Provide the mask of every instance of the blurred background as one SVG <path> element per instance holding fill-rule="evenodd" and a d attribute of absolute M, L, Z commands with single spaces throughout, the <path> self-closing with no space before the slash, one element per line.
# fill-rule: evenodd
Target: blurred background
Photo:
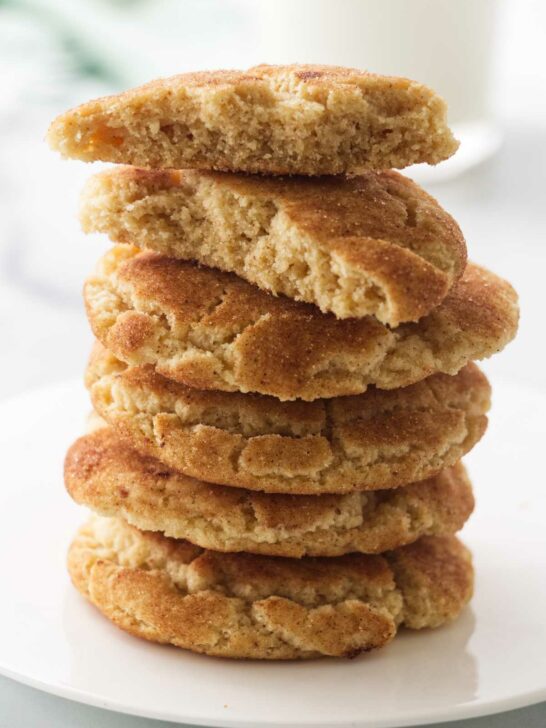
<path fill-rule="evenodd" d="M 546 178 L 546 2 L 535 0 L 230 0 L 0 0 L 0 64 L 2 83 L 0 105 L 0 325 L 2 331 L 0 397 L 15 395 L 25 389 L 80 375 L 92 340 L 84 317 L 80 293 L 83 279 L 108 243 L 103 239 L 82 236 L 76 220 L 79 189 L 93 169 L 89 164 L 61 161 L 42 141 L 49 122 L 58 113 L 80 102 L 162 76 L 195 69 L 244 68 L 256 63 L 305 62 L 344 64 L 379 72 L 401 74 L 429 83 L 447 98 L 452 123 L 463 145 L 455 158 L 436 168 L 412 168 L 409 173 L 428 188 L 461 224 L 473 259 L 510 278 L 521 294 L 523 315 L 519 340 L 500 357 L 485 365 L 488 371 L 525 380 L 529 385 L 544 387 L 541 363 L 544 301 Z"/>

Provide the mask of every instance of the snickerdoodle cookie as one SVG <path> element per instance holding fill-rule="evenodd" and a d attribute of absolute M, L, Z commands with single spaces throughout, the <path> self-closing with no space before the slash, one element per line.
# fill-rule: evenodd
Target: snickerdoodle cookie
<path fill-rule="evenodd" d="M 468 365 L 455 376 L 435 375 L 407 388 L 389 391 L 370 388 L 364 395 L 311 402 L 282 402 L 272 397 L 194 389 L 159 376 L 150 365 L 128 367 L 98 344 L 93 351 L 86 376 L 94 408 L 132 447 L 145 455 L 153 456 L 172 468 L 205 481 L 270 492 L 300 494 L 340 493 L 391 488 L 428 477 L 457 462 L 483 436 L 487 423 L 486 413 L 490 403 L 490 388 L 486 378 L 474 364 Z"/>
<path fill-rule="evenodd" d="M 228 554 L 200 549 L 190 543 L 135 529 L 121 520 L 93 517 L 78 533 L 69 550 L 68 568 L 76 588 L 116 625 L 139 637 L 212 655 L 235 658 L 298 659 L 326 656 L 351 656 L 390 643 L 400 625 L 415 629 L 435 627 L 457 617 L 473 593 L 473 571 L 469 551 L 454 537 L 428 537 L 381 556 L 354 554 L 333 558 L 292 559 L 244 554 Z"/>
<path fill-rule="evenodd" d="M 332 312 L 339 318 L 374 316 L 393 327 L 404 321 L 416 321 L 437 306 L 462 274 L 466 261 L 466 244 L 457 224 L 432 197 L 410 180 L 395 172 L 372 172 L 354 178 L 277 178 L 196 171 L 159 171 L 116 166 L 92 177 L 83 193 L 81 215 L 82 227 L 88 232 L 105 232 L 116 242 L 130 243 L 177 258 L 196 260 L 206 265 L 235 273 L 263 289 L 316 305 L 324 312 Z"/>
<path fill-rule="evenodd" d="M 331 314 L 322 314 L 316 306 L 269 294 L 234 275 L 125 245 L 117 245 L 102 258 L 95 273 L 87 281 L 84 294 L 89 319 L 96 337 L 120 359 L 131 365 L 152 364 L 161 375 L 199 389 L 263 393 L 283 400 L 324 398 L 361 393 L 372 383 L 383 390 L 407 386 L 437 372 L 454 374 L 470 360 L 484 358 L 502 349 L 515 335 L 518 319 L 517 295 L 509 284 L 485 269 L 470 264 L 441 305 L 419 321 L 391 329 L 372 317 L 338 320 Z"/>
<path fill-rule="evenodd" d="M 203 482 L 169 469 L 156 459 L 139 455 L 106 426 L 77 440 L 69 450 L 65 462 L 65 485 L 72 498 L 102 515 L 120 517 L 142 530 L 159 531 L 169 537 L 186 539 L 202 547 L 224 552 L 246 552 L 275 556 L 337 556 L 352 552 L 379 553 L 406 545 L 425 535 L 444 535 L 458 532 L 472 512 L 474 503 L 471 486 L 461 463 L 426 480 L 391 490 L 341 495 L 302 496 L 260 493 Z"/>
<path fill-rule="evenodd" d="M 270 66 L 260 65 L 245 71 L 217 71 L 189 73 L 155 81 L 115 96 L 93 100 L 63 114 L 53 121 L 48 133 L 49 144 L 65 156 L 90 161 L 100 160 L 156 168 L 196 168 L 279 174 L 319 175 L 360 172 L 371 169 L 401 168 L 419 162 L 437 163 L 451 156 L 459 146 L 447 125 L 445 102 L 425 85 L 404 78 L 388 77 L 337 66 L 307 65 Z"/>

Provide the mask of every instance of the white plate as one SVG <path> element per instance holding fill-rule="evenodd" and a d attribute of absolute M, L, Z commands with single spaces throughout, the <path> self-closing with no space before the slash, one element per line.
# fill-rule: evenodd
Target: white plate
<path fill-rule="evenodd" d="M 478 510 L 463 534 L 475 553 L 478 586 L 472 605 L 455 624 L 436 631 L 400 634 L 387 649 L 352 660 L 325 660 L 290 664 L 222 661 L 140 641 L 116 629 L 73 590 L 64 569 L 65 550 L 72 533 L 86 515 L 65 494 L 61 477 L 64 450 L 80 431 L 89 405 L 81 384 L 69 383 L 28 394 L 0 405 L 0 438 L 2 474 L 0 493 L 0 672 L 38 688 L 85 703 L 143 716 L 209 726 L 407 726 L 486 714 L 530 704 L 546 698 L 546 586 L 544 575 L 546 556 L 546 492 L 543 467 L 545 394 L 497 381 L 492 423 L 487 436 L 468 459 L 477 490 Z"/>

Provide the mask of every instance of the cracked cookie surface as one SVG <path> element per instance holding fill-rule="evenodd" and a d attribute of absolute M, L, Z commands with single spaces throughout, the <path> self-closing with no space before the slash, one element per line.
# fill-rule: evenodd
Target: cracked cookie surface
<path fill-rule="evenodd" d="M 78 532 L 69 550 L 68 567 L 73 583 L 100 611 L 118 626 L 139 637 L 217 656 L 266 659 L 302 659 L 323 656 L 352 656 L 390 643 L 400 625 L 416 629 L 438 626 L 457 617 L 473 593 L 473 573 L 469 551 L 454 537 L 425 537 L 415 543 L 380 556 L 354 554 L 328 559 L 290 559 L 242 554 L 224 554 L 200 549 L 189 543 L 138 530 L 117 519 L 94 517 Z"/>
<path fill-rule="evenodd" d="M 196 168 L 279 174 L 319 175 L 361 172 L 370 169 L 400 168 L 419 162 L 438 163 L 454 153 L 459 146 L 447 125 L 445 102 L 429 88 L 417 82 L 402 78 L 388 77 L 337 66 L 312 65 L 259 66 L 243 71 L 204 71 L 160 79 L 117 95 L 90 101 L 57 117 L 49 127 L 48 142 L 64 156 L 89 161 L 99 160 L 155 168 Z"/>
<path fill-rule="evenodd" d="M 404 321 L 416 321 L 439 304 L 462 274 L 466 261 L 466 245 L 458 225 L 433 198 L 412 181 L 395 172 L 373 172 L 355 178 L 277 178 L 192 171 L 160 171 L 117 166 L 93 176 L 84 189 L 80 219 L 85 232 L 106 232 L 115 242 L 132 244 L 178 258 L 191 260 L 238 275 L 265 290 L 317 305 L 324 312 L 332 312 L 339 318 L 374 316 L 393 327 Z"/>
<path fill-rule="evenodd" d="M 481 438 L 487 425 L 486 413 L 490 403 L 490 388 L 486 378 L 474 364 L 468 365 L 455 376 L 435 375 L 408 387 L 391 391 L 372 388 L 362 395 L 309 402 L 283 402 L 267 396 L 194 389 L 159 376 L 150 365 L 128 367 L 97 343 L 90 359 L 86 379 L 95 409 L 123 438 L 142 454 L 153 456 L 170 467 L 205 481 L 270 492 L 301 494 L 335 493 L 390 488 L 426 478 L 455 463 Z"/>
<path fill-rule="evenodd" d="M 333 315 L 321 313 L 315 306 L 272 295 L 231 274 L 119 244 L 102 257 L 95 274 L 87 280 L 84 292 L 88 317 L 96 337 L 119 358 L 130 364 L 152 363 L 159 374 L 199 389 L 258 392 L 286 400 L 301 398 L 305 400 L 361 393 L 372 383 L 383 390 L 407 386 L 436 372 L 454 374 L 470 360 L 488 357 L 503 348 L 515 335 L 518 321 L 517 295 L 509 284 L 485 269 L 470 264 L 441 305 L 417 323 L 403 324 L 392 330 L 373 317 L 338 320 Z"/>

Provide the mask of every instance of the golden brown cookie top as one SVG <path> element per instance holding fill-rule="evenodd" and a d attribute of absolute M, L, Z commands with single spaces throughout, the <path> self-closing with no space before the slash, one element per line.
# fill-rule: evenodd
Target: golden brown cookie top
<path fill-rule="evenodd" d="M 379 553 L 410 543 L 424 535 L 445 535 L 459 530 L 473 509 L 472 490 L 461 463 L 429 479 L 384 493 L 356 493 L 345 495 L 298 496 L 262 493 L 207 483 L 171 470 L 156 459 L 141 455 L 131 448 L 110 428 L 104 427 L 77 440 L 68 451 L 65 463 L 65 485 L 73 499 L 103 515 L 122 517 L 140 529 L 161 532 L 170 537 L 187 539 L 203 547 L 224 552 L 248 552 L 276 556 L 335 556 L 350 552 Z"/>
<path fill-rule="evenodd" d="M 390 329 L 372 317 L 339 320 L 307 304 L 268 294 L 233 275 L 127 246 L 116 246 L 103 257 L 96 272 L 85 284 L 85 300 L 90 323 L 97 338 L 119 358 L 132 365 L 150 363 L 162 375 L 196 388 L 269 394 L 283 400 L 324 398 L 363 392 L 371 384 L 388 389 L 406 386 L 436 372 L 455 373 L 470 360 L 485 358 L 502 349 L 515 335 L 518 319 L 517 297 L 509 283 L 480 267 L 471 264 L 440 306 L 418 322 Z"/>
<path fill-rule="evenodd" d="M 416 321 L 440 303 L 462 274 L 466 261 L 466 244 L 457 223 L 417 184 L 395 172 L 372 172 L 356 177 L 278 178 L 193 171 L 164 171 L 119 167 L 102 172 L 90 180 L 84 192 L 81 219 L 86 232 L 105 231 L 114 241 L 130 243 L 181 259 L 193 259 L 211 267 L 233 272 L 263 289 L 316 305 L 324 312 L 333 312 L 339 319 L 372 315 L 393 327 L 404 321 Z"/>
<path fill-rule="evenodd" d="M 341 66 L 257 66 L 246 72 L 224 71 L 190 73 L 157 80 L 117 95 L 93 100 L 63 114 L 54 120 L 48 132 L 49 144 L 64 155 L 89 161 L 102 160 L 147 167 L 213 169 L 262 173 L 318 175 L 361 172 L 370 169 L 400 168 L 418 162 L 438 163 L 452 155 L 459 147 L 446 123 L 446 104 L 432 90 L 421 84 L 404 78 L 386 77 Z"/>
<path fill-rule="evenodd" d="M 98 344 L 92 355 L 86 377 L 94 406 L 104 419 L 138 451 L 157 458 L 172 468 L 206 481 L 270 492 L 301 494 L 336 493 L 391 488 L 430 476 L 455 463 L 479 440 L 485 430 L 490 399 L 490 389 L 487 380 L 474 364 L 466 366 L 455 376 L 437 374 L 409 387 L 390 391 L 372 388 L 362 395 L 309 402 L 284 402 L 265 396 L 194 389 L 159 376 L 149 364 L 129 368 Z"/>
<path fill-rule="evenodd" d="M 400 621 L 414 627 L 436 626 L 457 616 L 472 594 L 473 573 L 468 551 L 453 537 L 425 539 L 383 557 L 355 554 L 329 559 L 309 558 L 301 560 L 201 551 L 183 542 L 136 530 L 119 519 L 93 518 L 80 530 L 70 549 L 68 561 L 70 574 L 77 588 L 119 626 L 141 637 L 215 655 L 269 659 L 293 659 L 323 656 L 349 656 L 390 642 Z M 391 560 L 396 563 L 396 572 L 391 567 Z"/>

